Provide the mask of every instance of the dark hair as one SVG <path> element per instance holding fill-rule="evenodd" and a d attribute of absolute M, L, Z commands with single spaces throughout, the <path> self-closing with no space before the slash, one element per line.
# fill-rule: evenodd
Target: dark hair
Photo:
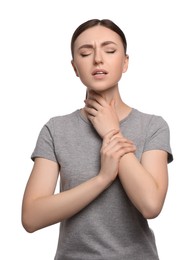
<path fill-rule="evenodd" d="M 122 41 L 124 49 L 125 55 L 126 53 L 127 47 L 127 43 L 126 38 L 122 30 L 112 21 L 108 19 L 101 19 L 103 20 L 95 19 L 91 19 L 81 24 L 75 31 L 72 36 L 71 43 L 71 53 L 73 58 L 74 56 L 74 44 L 78 36 L 83 32 L 88 29 L 97 25 L 100 25 L 105 27 L 117 33 L 120 37 Z"/>

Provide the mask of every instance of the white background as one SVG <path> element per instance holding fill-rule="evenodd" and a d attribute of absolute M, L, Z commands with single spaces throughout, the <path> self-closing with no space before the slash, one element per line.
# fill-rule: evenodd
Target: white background
<path fill-rule="evenodd" d="M 29 235 L 21 226 L 21 207 L 23 192 L 33 164 L 30 158 L 39 132 L 44 123 L 51 117 L 68 113 L 83 106 L 85 88 L 75 76 L 70 63 L 70 39 L 75 28 L 81 23 L 92 18 L 110 18 L 121 27 L 127 36 L 130 65 L 128 71 L 124 74 L 120 83 L 120 87 L 123 99 L 131 106 L 145 112 L 162 115 L 169 124 L 171 133 L 171 144 L 175 160 L 169 165 L 170 179 L 169 189 L 163 211 L 159 217 L 149 222 L 155 233 L 161 260 L 183 260 L 196 259 L 195 242 L 196 223 L 195 200 L 196 196 L 195 181 L 195 136 L 196 132 L 195 119 L 195 96 L 193 92 L 196 86 L 196 9 L 193 1 L 187 0 L 183 1 L 166 0 L 108 1 L 104 0 L 94 1 L 90 0 L 76 1 L 49 1 L 39 0 L 30 1 L 24 0 L 12 1 L 6 0 L 0 2 L 0 122 L 1 150 L 0 163 L 1 171 L 0 194 L 0 232 L 1 242 L 0 259 L 49 260 L 54 258 L 58 236 L 58 225 L 52 226 Z"/>

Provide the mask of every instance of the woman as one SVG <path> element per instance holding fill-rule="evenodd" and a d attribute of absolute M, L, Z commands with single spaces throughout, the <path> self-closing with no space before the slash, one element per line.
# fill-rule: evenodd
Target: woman
<path fill-rule="evenodd" d="M 168 173 L 167 164 L 173 160 L 170 145 L 168 125 L 162 117 L 144 113 L 132 108 L 123 102 L 120 95 L 118 85 L 122 75 L 128 68 L 128 56 L 126 52 L 126 38 L 120 28 L 110 20 L 102 20 L 94 19 L 81 24 L 74 33 L 71 41 L 72 65 L 76 74 L 87 89 L 87 95 L 84 107 L 68 115 L 51 118 L 43 127 L 38 138 L 32 157 L 34 164 L 24 195 L 22 210 L 22 224 L 29 233 L 60 222 L 59 240 L 55 260 L 69 259 L 88 260 L 120 260 L 137 260 L 141 259 L 150 260 L 159 259 L 153 234 L 148 225 L 147 220 L 158 216 L 163 206 L 168 186 Z M 59 173 L 60 175 L 60 190 L 59 194 L 54 194 Z"/>

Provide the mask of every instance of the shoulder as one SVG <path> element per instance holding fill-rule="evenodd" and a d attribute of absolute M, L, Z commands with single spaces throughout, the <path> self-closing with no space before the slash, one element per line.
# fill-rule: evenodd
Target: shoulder
<path fill-rule="evenodd" d="M 49 132 L 49 134 L 53 136 L 61 134 L 63 132 L 64 134 L 67 130 L 68 131 L 70 132 L 75 126 L 76 128 L 76 123 L 78 120 L 78 118 L 79 110 L 74 111 L 74 112 L 64 115 L 55 116 L 50 118 L 49 119 L 44 125 L 42 129 L 42 133 Z"/>
<path fill-rule="evenodd" d="M 133 116 L 134 120 L 141 124 L 146 128 L 153 128 L 168 127 L 168 125 L 166 121 L 162 116 L 154 114 L 146 113 L 142 111 L 135 109 L 133 109 Z"/>
<path fill-rule="evenodd" d="M 73 112 L 65 115 L 62 115 L 51 117 L 46 124 L 46 126 L 51 127 L 56 127 L 68 124 L 75 121 L 76 119 L 77 121 L 78 115 L 78 110 L 77 110 Z"/>
<path fill-rule="evenodd" d="M 169 126 L 165 119 L 162 116 L 158 115 L 145 113 L 138 111 L 136 111 L 138 118 L 143 122 L 144 122 L 143 132 L 145 137 L 145 144 L 143 150 L 143 151 L 154 150 L 154 149 L 159 150 L 163 150 L 168 152 L 168 162 L 171 162 L 173 159 L 173 157 L 170 144 L 170 131 Z"/>

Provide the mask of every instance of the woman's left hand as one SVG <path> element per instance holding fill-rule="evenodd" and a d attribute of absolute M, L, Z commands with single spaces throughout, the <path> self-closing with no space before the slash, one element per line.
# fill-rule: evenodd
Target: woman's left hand
<path fill-rule="evenodd" d="M 119 120 L 116 111 L 115 106 L 115 102 L 112 100 L 110 104 L 107 103 L 105 99 L 98 94 L 94 93 L 90 93 L 88 97 L 85 101 L 85 105 L 84 109 L 86 113 L 88 118 L 102 139 L 104 135 L 110 131 L 114 129 L 118 130 L 119 128 Z"/>

